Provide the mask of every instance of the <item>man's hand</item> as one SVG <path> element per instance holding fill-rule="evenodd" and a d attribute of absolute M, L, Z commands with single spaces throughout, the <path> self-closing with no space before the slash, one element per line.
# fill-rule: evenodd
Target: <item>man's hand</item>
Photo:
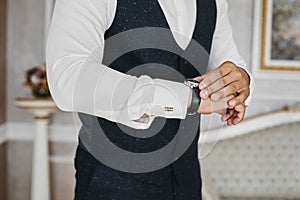
<path fill-rule="evenodd" d="M 227 102 L 227 108 L 225 108 L 226 112 L 221 113 L 217 110 L 212 111 L 218 113 L 222 115 L 222 121 L 227 121 L 227 125 L 234 125 L 239 123 L 243 120 L 245 113 L 245 101 L 249 95 L 250 91 L 249 86 L 249 82 L 250 82 L 248 74 L 241 68 L 237 66 L 231 62 L 226 62 L 216 69 L 209 72 L 201 76 L 194 78 L 200 82 L 199 87 L 201 91 L 200 96 L 203 102 L 203 105 L 200 104 L 199 110 L 201 114 L 202 112 L 201 106 L 204 107 L 206 99 L 209 99 L 214 102 L 219 102 L 224 98 Z M 215 107 L 213 103 L 213 107 Z"/>
<path fill-rule="evenodd" d="M 225 114 L 222 115 L 221 119 L 223 122 L 227 121 L 227 125 L 232 126 L 230 125 L 235 125 L 241 122 L 244 118 L 245 113 L 246 109 L 246 106 L 243 104 L 239 104 L 232 109 L 227 109 Z"/>
<path fill-rule="evenodd" d="M 235 95 L 230 95 L 230 96 L 223 98 L 216 102 L 217 101 L 213 101 L 209 98 L 203 99 L 201 99 L 200 105 L 197 112 L 200 114 L 206 114 L 217 113 L 221 115 L 225 115 L 228 107 L 227 102 L 235 97 L 233 96 Z"/>

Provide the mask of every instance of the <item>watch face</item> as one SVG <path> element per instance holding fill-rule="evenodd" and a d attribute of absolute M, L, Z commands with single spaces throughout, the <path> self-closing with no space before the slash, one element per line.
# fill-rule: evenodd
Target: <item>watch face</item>
<path fill-rule="evenodd" d="M 185 84 L 192 88 L 198 87 L 200 82 L 196 80 L 192 79 L 187 79 L 185 82 Z"/>

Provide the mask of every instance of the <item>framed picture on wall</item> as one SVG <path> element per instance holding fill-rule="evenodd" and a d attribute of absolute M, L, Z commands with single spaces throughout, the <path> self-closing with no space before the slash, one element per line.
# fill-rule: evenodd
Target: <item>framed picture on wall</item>
<path fill-rule="evenodd" d="M 259 0 L 255 2 L 254 15 L 255 19 L 254 36 L 254 43 L 253 54 L 254 60 L 253 67 L 256 74 L 268 72 L 274 76 L 281 74 L 289 75 L 300 78 L 300 5 L 300 0 Z"/>

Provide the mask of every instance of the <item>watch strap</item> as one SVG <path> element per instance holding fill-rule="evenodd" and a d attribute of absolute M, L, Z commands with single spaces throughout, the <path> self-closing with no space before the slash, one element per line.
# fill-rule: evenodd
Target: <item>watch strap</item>
<path fill-rule="evenodd" d="M 193 115 L 196 114 L 200 104 L 201 100 L 200 96 L 199 92 L 200 94 L 200 89 L 198 87 L 194 87 L 193 89 L 192 87 L 192 97 L 191 104 L 187 111 L 188 116 L 189 115 Z"/>

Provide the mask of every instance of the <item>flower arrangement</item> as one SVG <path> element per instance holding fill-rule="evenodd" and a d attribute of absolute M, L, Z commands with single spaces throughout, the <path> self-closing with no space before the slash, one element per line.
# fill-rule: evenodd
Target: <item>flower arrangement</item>
<path fill-rule="evenodd" d="M 37 65 L 30 69 L 25 72 L 26 80 L 27 81 L 23 84 L 26 86 L 32 89 L 32 94 L 34 97 L 41 98 L 47 98 L 51 96 L 48 86 L 47 82 L 46 71 L 46 66 L 44 65 Z"/>

